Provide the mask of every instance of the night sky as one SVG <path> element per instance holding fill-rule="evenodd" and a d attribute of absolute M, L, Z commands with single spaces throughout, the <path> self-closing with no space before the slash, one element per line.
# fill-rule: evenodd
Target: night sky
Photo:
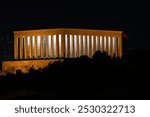
<path fill-rule="evenodd" d="M 38 0 L 35 1 L 31 0 L 27 1 L 23 0 L 17 1 L 12 0 L 8 1 L 0 0 L 0 38 L 1 40 L 0 45 L 2 49 L 4 44 L 3 45 L 2 37 L 6 38 L 6 34 L 11 34 L 14 30 L 37 29 L 54 28 L 58 27 L 60 28 L 64 27 L 75 28 L 83 28 L 109 30 L 122 30 L 127 34 L 129 38 L 126 42 L 129 48 L 133 48 L 150 49 L 149 42 L 150 44 L 149 31 L 149 14 L 150 9 L 147 2 L 142 1 L 136 1 L 134 2 L 130 0 L 119 1 L 109 0 L 111 1 L 104 0 L 106 1 L 96 0 L 98 1 L 92 0 L 48 0 L 50 1 Z M 9 38 L 11 40 L 13 39 Z"/>

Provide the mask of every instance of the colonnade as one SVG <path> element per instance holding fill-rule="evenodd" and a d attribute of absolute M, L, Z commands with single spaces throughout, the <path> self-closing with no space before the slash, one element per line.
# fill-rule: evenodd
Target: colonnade
<path fill-rule="evenodd" d="M 17 59 L 27 59 L 54 58 L 74 58 L 79 57 L 82 55 L 86 55 L 90 57 L 92 57 L 94 53 L 98 50 L 102 52 L 105 52 L 112 57 L 114 56 L 119 57 L 117 56 L 121 57 L 122 55 L 122 32 L 120 31 L 116 31 L 98 30 L 78 29 L 60 28 L 59 29 L 55 29 L 37 30 L 17 31 L 14 32 L 14 58 Z"/>

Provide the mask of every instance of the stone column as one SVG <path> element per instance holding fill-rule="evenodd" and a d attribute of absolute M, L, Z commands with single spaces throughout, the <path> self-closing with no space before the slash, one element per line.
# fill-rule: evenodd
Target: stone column
<path fill-rule="evenodd" d="M 20 46 L 19 44 L 20 50 L 20 54 L 19 58 L 22 59 L 23 57 L 22 58 L 23 53 L 22 48 L 23 47 L 22 42 L 22 36 L 19 37 L 20 41 Z"/>
<path fill-rule="evenodd" d="M 99 36 L 99 44 L 100 52 L 102 52 L 102 36 Z"/>
<path fill-rule="evenodd" d="M 94 34 L 93 38 L 94 42 L 93 49 L 93 56 L 95 54 L 96 50 L 97 46 L 96 48 L 97 44 L 96 46 L 96 36 Z"/>
<path fill-rule="evenodd" d="M 32 53 L 31 58 L 35 58 L 35 36 L 32 36 L 31 40 L 32 44 L 31 42 L 32 46 L 31 45 L 32 48 Z"/>
<path fill-rule="evenodd" d="M 72 49 L 73 54 L 72 57 L 75 58 L 76 53 L 75 52 L 75 48 L 76 50 L 75 45 L 75 39 L 73 34 L 72 37 L 73 45 L 72 43 L 73 47 L 73 51 Z"/>
<path fill-rule="evenodd" d="M 89 56 L 91 59 L 92 51 L 92 36 L 90 34 L 89 39 Z"/>
<path fill-rule="evenodd" d="M 31 37 L 27 36 L 27 57 L 29 60 L 30 56 L 30 38 Z"/>
<path fill-rule="evenodd" d="M 101 51 L 103 54 L 104 50 L 104 45 L 105 47 L 104 42 L 104 36 L 99 37 L 101 38 Z"/>
<path fill-rule="evenodd" d="M 86 39 L 84 34 L 83 36 L 83 54 L 81 55 L 86 55 L 85 50 L 86 52 Z"/>
<path fill-rule="evenodd" d="M 24 37 L 24 58 L 27 59 L 27 39 L 24 35 L 23 39 Z"/>
<path fill-rule="evenodd" d="M 34 43 L 34 57 L 37 58 L 37 36 L 35 36 Z"/>
<path fill-rule="evenodd" d="M 81 35 L 78 35 L 78 57 L 82 56 L 81 55 Z"/>
<path fill-rule="evenodd" d="M 61 34 L 61 57 L 65 57 L 65 35 L 63 34 Z"/>
<path fill-rule="evenodd" d="M 115 37 L 112 37 L 112 58 L 114 56 L 115 52 Z"/>
<path fill-rule="evenodd" d="M 46 38 L 46 58 L 48 58 L 48 53 L 49 51 L 48 44 L 49 46 L 48 41 L 48 35 L 44 38 Z"/>
<path fill-rule="evenodd" d="M 50 34 L 49 39 L 50 43 L 49 41 L 50 48 L 50 58 L 53 58 L 53 45 L 52 36 Z"/>
<path fill-rule="evenodd" d="M 105 35 L 104 38 L 104 47 L 103 51 L 106 52 L 107 48 L 106 50 L 107 46 L 107 39 Z"/>
<path fill-rule="evenodd" d="M 74 43 L 74 58 L 78 57 L 77 56 L 77 35 L 73 35 Z"/>
<path fill-rule="evenodd" d="M 70 38 L 68 38 L 69 36 L 67 34 L 67 50 L 68 48 L 67 53 L 68 51 L 67 56 L 69 59 L 70 57 Z"/>
<path fill-rule="evenodd" d="M 91 37 L 90 40 L 90 57 L 91 59 L 93 55 L 93 51 L 94 41 L 94 37 L 93 36 L 89 36 Z"/>
<path fill-rule="evenodd" d="M 77 49 L 75 50 L 77 50 L 76 54 L 78 58 L 79 56 L 79 35 L 76 36 L 76 42 L 77 40 L 76 44 L 77 42 Z"/>
<path fill-rule="evenodd" d="M 67 35 L 65 33 L 65 57 L 66 59 L 68 54 L 67 45 L 68 45 L 67 42 Z"/>
<path fill-rule="evenodd" d="M 86 50 L 87 52 L 87 37 L 88 36 L 84 35 L 84 55 L 87 55 Z"/>
<path fill-rule="evenodd" d="M 112 37 L 108 37 L 110 38 L 109 43 L 109 54 L 112 58 L 113 57 L 112 50 Z"/>
<path fill-rule="evenodd" d="M 95 48 L 94 37 L 95 36 L 91 36 L 91 58 L 93 56 Z"/>
<path fill-rule="evenodd" d="M 48 59 L 50 56 L 50 39 L 49 35 L 47 36 L 48 42 Z"/>
<path fill-rule="evenodd" d="M 37 50 L 36 54 L 37 52 L 37 58 L 40 58 L 40 52 L 41 54 L 40 49 L 41 49 L 40 44 L 40 36 L 36 36 L 37 46 L 36 50 Z"/>
<path fill-rule="evenodd" d="M 33 47 L 32 42 L 32 36 L 30 36 L 30 57 L 31 59 L 33 54 L 32 53 L 32 45 Z"/>
<path fill-rule="evenodd" d="M 115 37 L 115 54 L 117 58 L 118 56 L 118 37 Z"/>
<path fill-rule="evenodd" d="M 76 36 L 77 35 L 73 35 L 74 47 L 73 51 L 74 50 L 73 54 L 74 52 L 74 56 L 73 56 L 75 59 L 77 55 L 76 54 L 77 44 L 76 39 L 77 41 Z"/>
<path fill-rule="evenodd" d="M 96 41 L 95 45 L 96 43 L 96 50 L 95 51 L 101 50 L 99 48 L 99 40 L 98 36 L 94 37 L 97 39 L 95 39 Z"/>
<path fill-rule="evenodd" d="M 43 36 L 40 36 L 40 54 L 41 52 L 40 56 L 41 54 L 40 58 L 43 58 Z"/>
<path fill-rule="evenodd" d="M 28 60 L 29 57 L 29 37 L 27 35 L 26 40 L 26 54 Z"/>
<path fill-rule="evenodd" d="M 81 35 L 80 38 L 80 44 L 81 48 L 80 46 L 81 51 L 80 56 L 84 55 L 83 54 L 83 35 Z"/>
<path fill-rule="evenodd" d="M 17 41 L 17 37 L 14 33 L 14 59 L 18 59 L 18 56 L 17 52 L 18 54 L 17 49 L 18 51 L 17 46 L 18 46 Z"/>
<path fill-rule="evenodd" d="M 71 35 L 72 39 L 72 57 L 73 59 L 75 54 L 74 51 L 74 39 L 73 35 Z"/>
<path fill-rule="evenodd" d="M 118 55 L 121 59 L 122 53 L 122 38 L 121 34 L 118 38 Z"/>
<path fill-rule="evenodd" d="M 107 44 L 108 42 L 107 47 L 107 52 L 109 56 L 110 54 L 110 36 L 108 36 L 107 39 Z"/>
<path fill-rule="evenodd" d="M 73 56 L 73 47 L 74 49 L 73 44 L 73 36 L 71 35 L 69 36 L 70 44 L 69 42 L 70 52 L 70 58 L 74 57 Z"/>
<path fill-rule="evenodd" d="M 108 55 L 108 36 L 106 36 L 106 52 Z"/>
<path fill-rule="evenodd" d="M 61 45 L 63 45 L 61 43 L 62 39 L 61 41 L 62 37 L 61 39 L 61 34 L 59 34 L 58 37 L 57 41 L 58 39 L 58 58 L 61 58 L 61 47 L 62 49 Z"/>
<path fill-rule="evenodd" d="M 59 37 L 57 33 L 56 35 L 56 58 L 60 57 L 59 56 Z"/>
<path fill-rule="evenodd" d="M 56 58 L 56 35 L 53 35 L 52 38 L 52 42 L 53 54 L 53 58 Z"/>
<path fill-rule="evenodd" d="M 89 51 L 89 37 L 90 36 L 86 35 L 86 57 L 87 55 L 89 58 L 89 53 L 88 55 Z"/>
<path fill-rule="evenodd" d="M 20 57 L 22 59 L 24 59 L 24 47 L 23 43 L 24 45 L 23 41 L 23 37 L 19 38 L 21 39 L 20 42 L 21 46 L 21 50 Z"/>

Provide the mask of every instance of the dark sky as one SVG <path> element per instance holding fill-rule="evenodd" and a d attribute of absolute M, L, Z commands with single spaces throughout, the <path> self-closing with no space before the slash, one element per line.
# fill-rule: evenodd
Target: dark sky
<path fill-rule="evenodd" d="M 8 1 L 0 0 L 0 37 L 4 33 L 11 32 L 15 30 L 33 29 L 37 29 L 61 27 L 83 28 L 98 29 L 121 30 L 128 34 L 129 38 L 127 42 L 129 47 L 134 48 L 150 48 L 149 27 L 149 8 L 148 3 L 144 2 L 143 0 L 138 2 L 138 1 L 133 2 L 132 0 L 120 0 L 119 2 L 114 0 L 103 0 L 105 1 L 100 0 L 94 1 L 96 0 L 48 0 L 50 1 L 38 0 L 35 1 L 31 0 L 27 1 L 23 0 L 17 1 L 12 0 Z"/>

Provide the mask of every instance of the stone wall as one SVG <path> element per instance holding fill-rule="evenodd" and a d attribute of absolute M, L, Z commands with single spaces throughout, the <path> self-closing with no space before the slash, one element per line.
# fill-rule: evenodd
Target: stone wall
<path fill-rule="evenodd" d="M 2 62 L 2 72 L 5 73 L 14 73 L 15 75 L 16 71 L 16 70 L 20 69 L 23 73 L 27 73 L 32 66 L 34 69 L 44 68 L 45 67 L 50 63 L 52 63 L 56 61 L 63 61 L 63 59 L 48 59 L 46 60 L 22 60 L 10 61 L 6 61 Z"/>

